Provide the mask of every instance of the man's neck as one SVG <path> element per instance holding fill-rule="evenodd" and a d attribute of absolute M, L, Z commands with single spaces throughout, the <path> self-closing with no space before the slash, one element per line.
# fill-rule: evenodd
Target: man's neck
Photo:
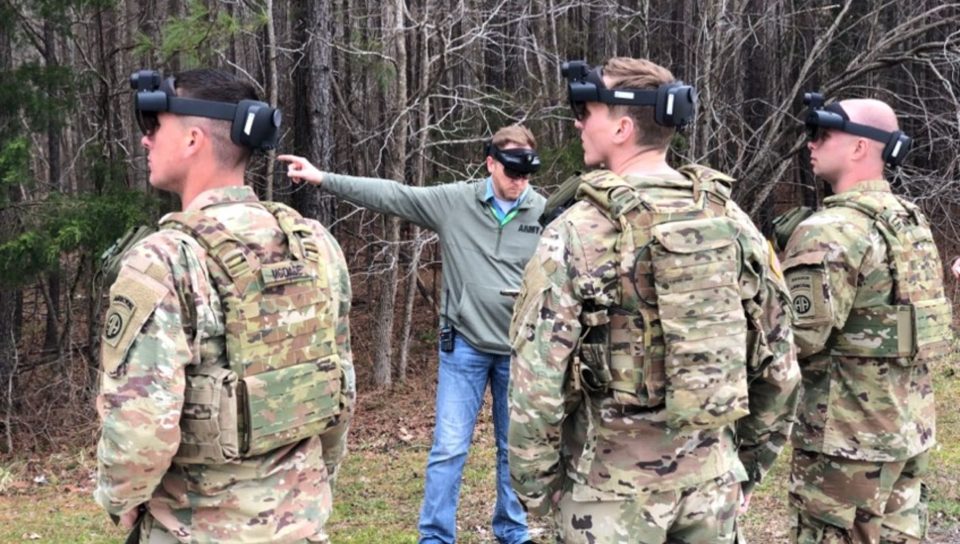
<path fill-rule="evenodd" d="M 666 150 L 656 149 L 639 149 L 633 148 L 611 158 L 607 165 L 610 170 L 621 176 L 633 174 L 650 176 L 678 174 L 666 161 Z"/>
<path fill-rule="evenodd" d="M 837 181 L 830 184 L 834 194 L 840 194 L 848 191 L 854 188 L 858 185 L 864 182 L 884 179 L 882 168 L 880 171 L 872 170 L 850 171 L 840 176 Z"/>
<path fill-rule="evenodd" d="M 244 169 L 240 168 L 226 173 L 218 167 L 192 169 L 183 187 L 181 195 L 181 207 L 184 211 L 196 197 L 207 190 L 244 185 Z"/>

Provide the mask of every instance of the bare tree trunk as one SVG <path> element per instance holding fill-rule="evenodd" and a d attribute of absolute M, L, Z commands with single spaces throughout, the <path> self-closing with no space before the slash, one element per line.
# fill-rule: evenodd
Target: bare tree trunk
<path fill-rule="evenodd" d="M 265 0 L 267 19 L 266 24 L 267 42 L 266 46 L 267 64 L 267 91 L 269 104 L 274 107 L 278 105 L 277 43 L 274 19 L 274 0 Z M 275 162 L 275 153 L 272 149 L 267 154 L 265 198 L 269 201 L 273 201 Z"/>
<path fill-rule="evenodd" d="M 388 116 L 395 116 L 392 129 L 387 135 L 387 153 L 386 168 L 387 178 L 404 181 L 407 131 L 408 122 L 405 110 L 407 99 L 406 48 L 403 30 L 404 10 L 403 0 L 389 0 L 383 4 L 383 16 L 386 39 L 395 71 L 395 86 L 387 110 Z M 377 321 L 374 350 L 374 381 L 377 386 L 389 386 L 392 382 L 391 368 L 394 313 L 397 287 L 399 244 L 399 219 L 393 215 L 387 220 L 386 247 L 384 251 L 386 269 L 378 277 L 379 293 L 375 313 Z"/>
<path fill-rule="evenodd" d="M 302 113 L 307 123 L 297 123 L 299 129 L 294 135 L 302 138 L 294 144 L 296 150 L 303 153 L 322 170 L 329 171 L 332 167 L 334 144 L 332 127 L 334 115 L 334 106 L 331 86 L 332 80 L 332 49 L 329 44 L 332 40 L 332 0 L 318 0 L 299 4 L 303 12 L 304 29 L 301 42 L 304 46 L 303 59 L 297 63 L 297 73 L 298 91 L 294 98 L 303 106 L 296 110 Z M 315 218 L 325 225 L 331 225 L 335 216 L 334 199 L 325 195 L 317 186 L 305 185 L 297 189 L 294 196 L 297 207 L 304 215 Z"/>
<path fill-rule="evenodd" d="M 19 360 L 17 349 L 17 335 L 15 331 L 18 325 L 17 315 L 19 290 L 14 288 L 0 287 L 0 384 L 7 384 L 13 377 Z M 0 25 L 0 71 L 5 72 L 12 67 L 11 27 Z M 12 431 L 10 427 L 13 407 L 13 389 L 5 387 L 2 395 L 6 418 L 4 423 L 7 440 L 7 452 L 12 452 Z M 17 221 L 14 209 L 3 205 L 0 209 L 0 233 L 17 233 Z M 18 121 L 12 116 L 0 116 L 0 150 L 5 145 L 8 137 L 15 132 L 13 125 Z M 0 201 L 15 202 L 19 194 L 18 187 L 7 188 L 6 193 L 0 197 Z"/>
<path fill-rule="evenodd" d="M 49 272 L 47 276 L 46 300 L 47 304 L 46 329 L 44 343 L 45 349 L 54 350 L 58 349 L 60 342 L 58 319 L 60 304 L 60 292 L 61 280 L 59 270 L 55 269 Z M 51 115 L 47 121 L 47 147 L 48 183 L 51 191 L 62 191 L 61 168 L 61 129 L 58 119 Z M 48 71 L 56 68 L 58 64 L 56 53 L 55 33 L 51 23 L 47 20 L 43 21 L 43 57 Z M 51 82 L 46 88 L 47 98 L 54 103 L 56 92 Z"/>
<path fill-rule="evenodd" d="M 420 76 L 419 87 L 421 101 L 417 126 L 418 132 L 414 181 L 414 185 L 421 186 L 425 183 L 426 167 L 426 148 L 429 131 L 428 126 L 430 115 L 430 101 L 427 91 L 430 79 L 430 53 L 429 49 L 430 31 L 430 2 L 424 4 L 420 25 L 421 35 L 418 54 L 417 70 Z M 421 239 L 421 229 L 416 225 L 410 230 L 413 244 L 407 276 L 407 285 L 405 297 L 403 327 L 399 361 L 397 372 L 398 381 L 405 382 L 408 367 L 413 319 L 413 309 L 418 289 L 419 269 L 424 243 Z"/>

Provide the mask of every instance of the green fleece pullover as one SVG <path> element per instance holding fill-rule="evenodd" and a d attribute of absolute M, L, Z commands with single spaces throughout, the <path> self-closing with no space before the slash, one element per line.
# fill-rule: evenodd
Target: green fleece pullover
<path fill-rule="evenodd" d="M 412 187 L 390 180 L 326 174 L 321 187 L 340 198 L 379 212 L 393 214 L 438 233 L 441 245 L 441 257 L 443 265 L 443 284 L 441 304 L 441 323 L 449 323 L 476 349 L 488 353 L 509 355 L 508 330 L 515 297 L 502 295 L 501 290 L 519 290 L 524 267 L 536 248 L 541 230 L 538 220 L 545 203 L 544 197 L 530 189 L 517 207 L 517 213 L 503 225 L 496 219 L 489 203 L 485 201 L 486 180 L 451 183 L 426 187 Z"/>

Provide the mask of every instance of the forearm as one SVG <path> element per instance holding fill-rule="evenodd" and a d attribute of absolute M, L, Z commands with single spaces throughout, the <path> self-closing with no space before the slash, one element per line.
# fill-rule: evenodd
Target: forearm
<path fill-rule="evenodd" d="M 395 215 L 424 227 L 435 230 L 437 222 L 435 218 L 440 216 L 445 212 L 434 188 L 410 187 L 400 182 L 386 179 L 349 176 L 336 174 L 325 174 L 322 188 L 343 199 L 378 212 Z"/>
<path fill-rule="evenodd" d="M 790 322 L 789 300 L 785 289 L 768 284 L 761 308 L 761 314 L 757 322 L 760 326 L 761 344 L 756 353 L 761 360 L 750 362 L 750 414 L 738 421 L 739 456 L 747 470 L 750 480 L 743 485 L 748 493 L 767 473 L 788 440 L 795 418 L 795 411 L 799 398 L 800 375 Z"/>
<path fill-rule="evenodd" d="M 97 400 L 102 412 L 103 430 L 98 446 L 98 477 L 95 497 L 107 512 L 118 515 L 148 501 L 160 483 L 178 449 L 180 441 L 179 413 L 183 402 L 182 389 L 175 388 L 153 387 L 148 397 L 130 391 L 137 385 L 115 389 L 106 384 L 115 380 L 105 377 L 104 391 Z M 128 376 L 125 382 L 142 385 L 149 377 Z"/>
<path fill-rule="evenodd" d="M 331 274 L 331 285 L 336 287 L 337 301 L 337 318 L 335 332 L 335 341 L 341 372 L 341 411 L 333 427 L 329 428 L 321 437 L 323 460 L 329 472 L 332 486 L 338 468 L 347 450 L 347 437 L 356 402 L 356 384 L 350 336 L 349 316 L 352 298 L 349 274 L 341 249 L 331 238 L 326 238 L 330 243 L 331 254 L 339 265 Z"/>
<path fill-rule="evenodd" d="M 526 271 L 522 293 L 516 305 L 517 316 L 512 331 L 511 341 L 514 354 L 511 366 L 510 393 L 509 463 L 514 490 L 532 515 L 544 515 L 553 507 L 552 497 L 562 483 L 561 449 L 562 445 L 561 429 L 566 416 L 567 392 L 564 386 L 573 352 L 576 348 L 580 332 L 579 319 L 580 304 L 573 298 L 568 281 L 566 287 L 546 286 L 552 283 L 535 261 Z"/>

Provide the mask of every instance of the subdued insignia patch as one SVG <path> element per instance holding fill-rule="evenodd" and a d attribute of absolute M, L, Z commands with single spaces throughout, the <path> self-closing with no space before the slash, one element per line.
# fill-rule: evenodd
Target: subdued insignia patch
<path fill-rule="evenodd" d="M 797 313 L 798 317 L 808 317 L 813 311 L 814 307 L 812 303 L 812 299 L 815 279 L 815 274 L 808 270 L 797 270 L 790 273 L 788 281 L 788 285 L 793 301 L 794 309 Z"/>
<path fill-rule="evenodd" d="M 786 274 L 787 286 L 792 298 L 793 307 L 797 324 L 815 324 L 831 320 L 829 303 L 824 294 L 824 273 L 822 268 L 816 267 L 793 268 Z"/>
<path fill-rule="evenodd" d="M 111 342 L 118 338 L 122 332 L 124 327 L 127 322 L 120 313 L 116 311 L 112 311 L 107 318 L 104 332 L 104 336 L 107 341 Z"/>
<path fill-rule="evenodd" d="M 783 266 L 787 286 L 792 299 L 792 303 L 797 325 L 814 325 L 831 321 L 832 313 L 826 287 L 826 274 L 823 261 L 826 252 L 818 251 L 794 256 L 784 261 Z"/>
<path fill-rule="evenodd" d="M 103 327 L 101 350 L 101 362 L 104 371 L 112 377 L 117 377 L 122 374 L 126 367 L 123 363 L 130 347 L 148 319 L 167 293 L 167 288 L 152 278 L 143 275 L 133 278 L 121 275 L 112 287 L 110 293 L 110 305 L 107 311 Z"/>

